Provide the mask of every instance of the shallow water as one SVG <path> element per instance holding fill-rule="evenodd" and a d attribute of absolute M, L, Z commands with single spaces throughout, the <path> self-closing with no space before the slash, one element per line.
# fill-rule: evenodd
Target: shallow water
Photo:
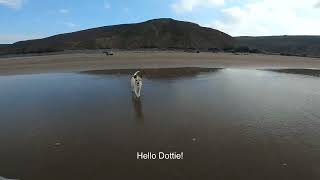
<path fill-rule="evenodd" d="M 185 71 L 180 69 L 171 76 L 164 76 L 165 73 L 146 71 L 141 100 L 134 99 L 130 91 L 129 74 L 125 73 L 89 72 L 83 73 L 0 76 L 0 176 L 15 179 L 101 179 L 242 179 L 246 180 L 267 179 L 320 179 L 320 77 L 255 70 L 224 69 L 202 72 Z M 136 152 L 160 152 L 184 152 L 184 160 L 136 160 Z"/>

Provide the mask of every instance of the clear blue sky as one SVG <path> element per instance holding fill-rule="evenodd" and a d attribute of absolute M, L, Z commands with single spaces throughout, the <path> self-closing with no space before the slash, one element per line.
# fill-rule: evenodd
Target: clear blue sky
<path fill-rule="evenodd" d="M 305 0 L 302 2 L 299 0 L 266 0 L 244 0 L 240 2 L 237 0 L 134 0 L 42 0 L 0 0 L 0 43 L 11 43 L 17 41 L 26 39 L 39 38 L 61 33 L 70 32 L 95 27 L 124 23 L 134 23 L 156 18 L 168 17 L 180 20 L 192 21 L 204 26 L 215 28 L 226 32 L 232 35 L 271 35 L 294 34 L 307 34 L 311 35 L 320 34 L 320 0 Z M 312 25 L 313 28 L 304 28 Z"/>

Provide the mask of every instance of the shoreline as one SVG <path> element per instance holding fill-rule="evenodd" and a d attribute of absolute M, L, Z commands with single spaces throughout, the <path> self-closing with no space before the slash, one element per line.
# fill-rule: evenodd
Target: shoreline
<path fill-rule="evenodd" d="M 230 53 L 209 53 L 205 52 L 197 54 L 198 53 L 174 52 L 163 52 L 159 51 L 149 52 L 124 52 L 117 52 L 112 56 L 106 56 L 101 53 L 94 53 L 86 54 L 84 53 L 35 56 L 4 58 L 0 58 L 0 75 L 38 74 L 41 73 L 56 73 L 77 72 L 97 70 L 135 69 L 151 69 L 195 67 L 196 68 L 226 68 L 249 69 L 320 69 L 320 59 L 316 58 L 286 56 L 274 55 L 250 54 L 247 55 L 243 54 L 237 55 Z"/>

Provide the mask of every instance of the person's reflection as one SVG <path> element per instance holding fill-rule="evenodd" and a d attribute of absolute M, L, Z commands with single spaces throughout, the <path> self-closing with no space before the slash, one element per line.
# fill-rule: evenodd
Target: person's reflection
<path fill-rule="evenodd" d="M 144 121 L 144 117 L 141 98 L 142 97 L 138 98 L 132 93 L 132 102 L 135 114 L 135 116 L 137 120 L 138 123 L 142 123 L 143 125 Z"/>

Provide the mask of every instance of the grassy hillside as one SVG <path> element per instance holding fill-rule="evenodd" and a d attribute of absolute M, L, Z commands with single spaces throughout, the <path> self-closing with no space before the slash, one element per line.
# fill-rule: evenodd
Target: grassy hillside
<path fill-rule="evenodd" d="M 251 49 L 258 49 L 270 53 L 275 53 L 285 55 L 307 56 L 314 57 L 320 57 L 320 36 L 264 36 L 260 37 L 235 37 L 236 42 L 236 46 L 241 47 L 248 47 Z"/>
<path fill-rule="evenodd" d="M 202 27 L 194 23 L 179 21 L 171 19 L 156 19 L 141 23 L 110 26 L 108 26 L 91 29 L 70 33 L 58 35 L 42 39 L 17 42 L 2 50 L 2 54 L 15 53 L 52 52 L 62 50 L 85 49 L 102 49 L 106 48 L 125 49 L 154 48 L 166 49 L 171 48 L 185 49 L 189 48 L 204 49 L 216 48 L 220 49 L 232 47 L 234 43 L 233 37 L 214 29 Z"/>

